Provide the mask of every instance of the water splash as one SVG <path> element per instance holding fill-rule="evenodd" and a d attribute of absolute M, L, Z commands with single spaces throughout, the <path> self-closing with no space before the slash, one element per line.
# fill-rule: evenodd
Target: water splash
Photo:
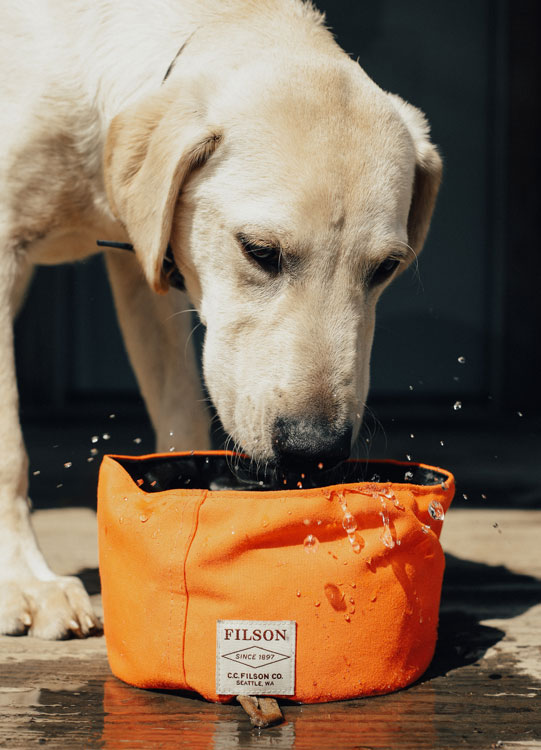
<path fill-rule="evenodd" d="M 434 500 L 430 502 L 428 509 L 429 514 L 433 520 L 443 521 L 445 516 L 445 512 L 443 506 L 438 500 Z"/>
<path fill-rule="evenodd" d="M 305 537 L 303 544 L 305 552 L 310 553 L 315 553 L 319 546 L 319 541 L 315 535 L 310 534 Z"/>
<path fill-rule="evenodd" d="M 395 545 L 395 540 L 390 525 L 390 519 L 385 497 L 381 494 L 379 498 L 381 506 L 380 516 L 383 524 L 383 530 L 379 538 L 387 549 L 393 549 Z"/>
<path fill-rule="evenodd" d="M 362 537 L 354 532 L 348 534 L 348 538 L 351 545 L 354 553 L 359 554 L 362 550 L 364 546 L 364 541 Z"/>
<path fill-rule="evenodd" d="M 346 604 L 344 600 L 344 593 L 340 591 L 339 587 L 335 584 L 331 583 L 327 583 L 324 587 L 324 592 L 329 602 L 335 611 L 344 611 L 346 608 Z"/>
<path fill-rule="evenodd" d="M 393 549 L 395 547 L 395 543 L 390 526 L 384 523 L 384 528 L 380 536 L 380 538 L 385 547 L 389 549 Z"/>
<path fill-rule="evenodd" d="M 342 526 L 348 535 L 352 534 L 356 531 L 357 527 L 357 523 L 354 516 L 349 512 L 345 512 L 342 522 Z"/>

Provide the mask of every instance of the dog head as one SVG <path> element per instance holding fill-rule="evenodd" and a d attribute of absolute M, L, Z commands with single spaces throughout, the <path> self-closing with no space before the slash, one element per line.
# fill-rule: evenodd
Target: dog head
<path fill-rule="evenodd" d="M 168 290 L 162 267 L 168 242 L 205 327 L 204 368 L 205 382 L 224 426 L 238 447 L 260 461 L 304 459 L 335 460 L 346 456 L 360 425 L 369 383 L 369 367 L 376 303 L 385 288 L 420 252 L 428 229 L 441 176 L 441 158 L 429 139 L 427 123 L 422 113 L 397 97 L 381 91 L 350 58 L 332 56 L 309 66 L 291 59 L 243 66 L 219 85 L 200 72 L 190 78 L 174 77 L 157 93 L 117 116 L 111 126 L 105 153 L 106 184 L 112 210 L 128 230 L 150 285 L 159 293 Z"/>

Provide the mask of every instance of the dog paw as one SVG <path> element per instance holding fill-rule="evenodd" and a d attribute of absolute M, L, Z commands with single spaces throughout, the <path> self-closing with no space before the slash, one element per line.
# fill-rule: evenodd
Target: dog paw
<path fill-rule="evenodd" d="M 74 636 L 80 638 L 101 633 L 101 624 L 93 611 L 87 592 L 78 578 L 65 576 L 46 581 L 31 579 L 21 581 L 0 581 L 0 634 L 9 635 L 22 635 L 26 633 L 31 636 L 49 640 L 65 639 Z"/>

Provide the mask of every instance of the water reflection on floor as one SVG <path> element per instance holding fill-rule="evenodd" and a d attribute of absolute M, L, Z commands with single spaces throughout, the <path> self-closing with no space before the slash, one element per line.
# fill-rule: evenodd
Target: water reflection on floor
<path fill-rule="evenodd" d="M 122 749 L 167 750 L 182 747 L 204 750 L 317 748 L 323 750 L 378 748 L 414 748 L 418 750 L 464 746 L 472 748 L 505 747 L 505 742 L 516 738 L 541 739 L 539 722 L 535 719 L 540 696 L 529 679 L 514 673 L 512 664 L 492 664 L 469 653 L 469 664 L 446 671 L 442 658 L 426 679 L 408 689 L 386 696 L 336 703 L 305 706 L 282 703 L 285 724 L 266 730 L 254 730 L 239 705 L 215 705 L 193 696 L 132 688 L 111 676 L 104 657 L 91 662 L 69 659 L 42 664 L 41 688 L 27 687 L 28 668 L 36 670 L 37 663 L 4 665 L 11 674 L 4 674 L 0 691 L 0 748 L 30 748 L 37 745 L 66 750 L 118 750 Z M 494 633 L 478 634 L 478 644 L 481 651 L 483 635 L 493 641 Z M 517 713 L 520 717 L 520 729 L 517 729 Z"/>

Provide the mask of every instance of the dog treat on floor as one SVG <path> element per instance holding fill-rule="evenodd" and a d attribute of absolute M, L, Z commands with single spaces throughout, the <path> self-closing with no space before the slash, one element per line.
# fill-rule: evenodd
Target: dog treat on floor
<path fill-rule="evenodd" d="M 238 695 L 237 699 L 250 718 L 251 723 L 254 727 L 261 728 L 269 727 L 283 722 L 284 718 L 277 701 L 273 698 L 242 695 Z"/>

